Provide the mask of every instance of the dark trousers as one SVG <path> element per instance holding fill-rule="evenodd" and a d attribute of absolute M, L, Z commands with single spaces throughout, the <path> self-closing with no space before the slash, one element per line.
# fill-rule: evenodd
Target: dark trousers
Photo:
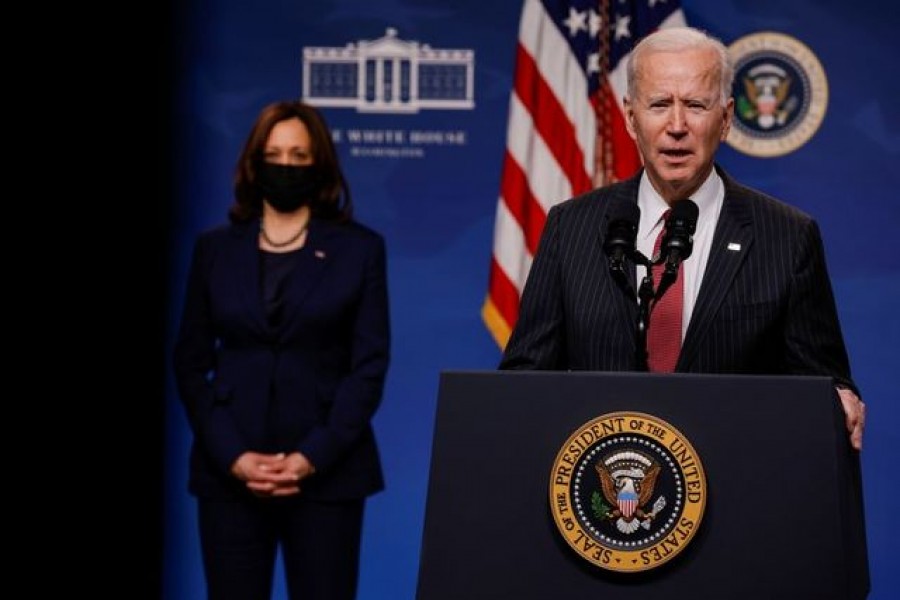
<path fill-rule="evenodd" d="M 353 600 L 356 596 L 364 500 L 329 503 L 310 501 L 301 497 L 292 498 L 231 500 L 198 499 L 199 529 L 209 600 L 270 600 L 272 591 L 275 560 L 279 545 L 282 552 L 288 593 L 291 600 Z"/>

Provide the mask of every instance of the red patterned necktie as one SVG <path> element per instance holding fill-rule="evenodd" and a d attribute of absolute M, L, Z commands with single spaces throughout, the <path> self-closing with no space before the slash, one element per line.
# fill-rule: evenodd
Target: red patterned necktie
<path fill-rule="evenodd" d="M 680 352 L 683 308 L 683 286 L 684 278 L 680 263 L 677 278 L 665 292 L 663 296 L 652 303 L 647 336 L 648 368 L 650 372 L 673 372 Z M 654 289 L 658 289 L 661 278 L 665 268 L 665 262 L 651 267 Z M 659 255 L 661 242 L 665 234 L 668 218 L 671 210 L 667 210 L 663 216 L 665 223 L 656 240 L 653 252 L 654 257 Z"/>

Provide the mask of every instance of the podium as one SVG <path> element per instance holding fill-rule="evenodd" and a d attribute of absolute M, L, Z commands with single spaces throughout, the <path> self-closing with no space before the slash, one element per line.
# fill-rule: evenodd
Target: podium
<path fill-rule="evenodd" d="M 865 598 L 870 590 L 859 458 L 850 446 L 843 413 L 830 379 L 824 377 L 510 371 L 442 372 L 441 373 L 416 600 L 554 600 L 562 598 L 645 599 L 673 598 L 770 600 L 806 598 L 844 600 Z M 565 540 L 554 521 L 548 491 L 555 460 L 567 438 L 583 424 L 601 415 L 623 411 L 645 413 L 671 424 L 688 439 L 702 460 L 706 481 L 706 505 L 701 522 L 689 543 L 671 560 L 651 570 L 622 573 L 586 562 Z"/>

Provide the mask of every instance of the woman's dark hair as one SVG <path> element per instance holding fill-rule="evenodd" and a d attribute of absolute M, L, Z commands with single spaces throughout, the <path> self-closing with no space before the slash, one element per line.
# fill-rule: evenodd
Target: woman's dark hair
<path fill-rule="evenodd" d="M 266 143 L 273 127 L 279 122 L 297 117 L 303 122 L 309 133 L 313 163 L 319 172 L 323 182 L 321 193 L 310 205 L 313 216 L 338 221 L 345 221 L 352 218 L 352 202 L 349 187 L 342 172 L 328 126 L 320 112 L 311 106 L 299 101 L 279 101 L 264 107 L 253 125 L 237 163 L 234 184 L 235 201 L 230 208 L 228 216 L 232 222 L 245 222 L 258 217 L 262 214 L 263 194 L 256 183 L 258 165 L 263 162 Z"/>

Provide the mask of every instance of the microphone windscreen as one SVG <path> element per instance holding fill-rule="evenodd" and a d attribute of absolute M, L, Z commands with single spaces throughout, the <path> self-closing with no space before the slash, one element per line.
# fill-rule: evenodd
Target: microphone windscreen
<path fill-rule="evenodd" d="M 620 263 L 622 259 L 634 251 L 637 234 L 638 223 L 640 216 L 640 210 L 635 202 L 619 199 L 613 201 L 607 210 L 607 221 L 606 232 L 604 237 L 603 248 L 607 255 Z"/>
<path fill-rule="evenodd" d="M 669 228 L 683 228 L 687 230 L 689 234 L 694 234 L 699 213 L 699 209 L 696 203 L 690 199 L 686 198 L 673 204 L 671 213 L 668 220 Z"/>

